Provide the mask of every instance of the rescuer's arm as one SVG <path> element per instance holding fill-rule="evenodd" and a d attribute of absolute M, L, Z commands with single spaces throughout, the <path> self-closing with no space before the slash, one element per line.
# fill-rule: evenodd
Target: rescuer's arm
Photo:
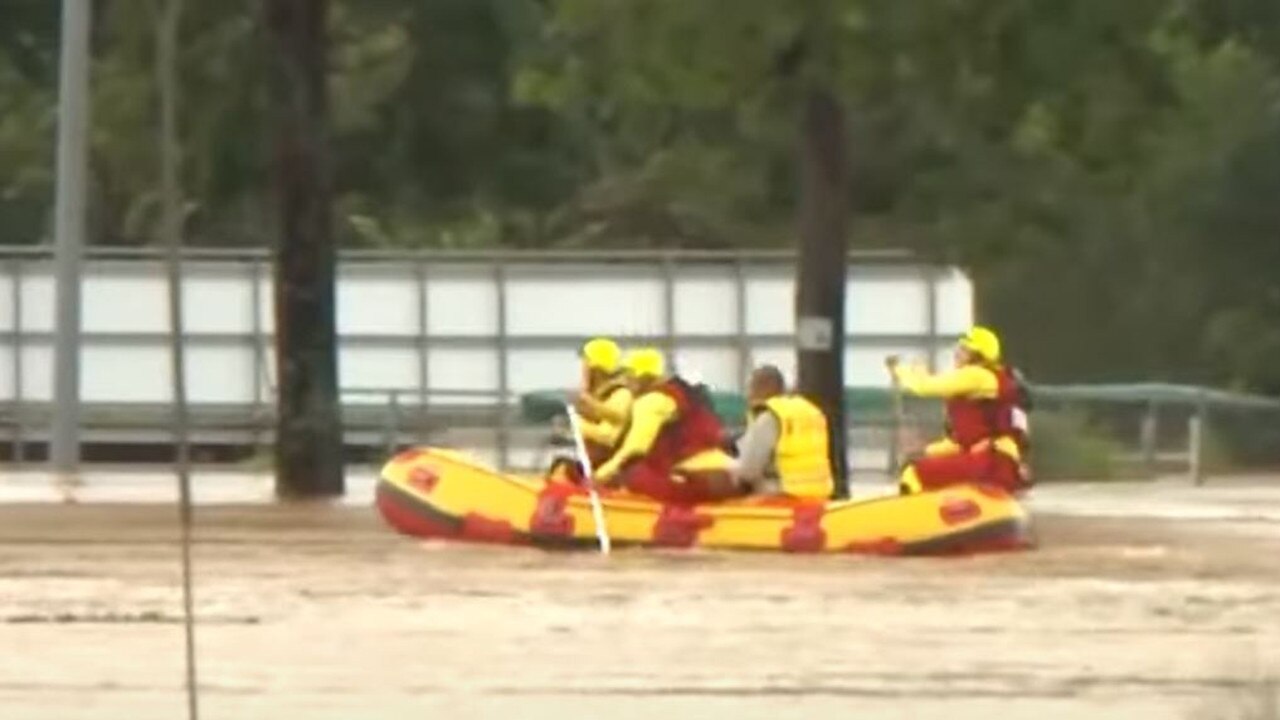
<path fill-rule="evenodd" d="M 617 441 L 622 426 L 607 421 L 595 422 L 584 420 L 579 424 L 584 440 L 603 446 L 612 447 Z"/>
<path fill-rule="evenodd" d="M 598 409 L 602 421 L 612 423 L 620 428 L 627 423 L 634 400 L 634 394 L 630 389 L 625 387 L 614 390 L 605 400 Z"/>
<path fill-rule="evenodd" d="M 653 392 L 644 395 L 635 401 L 632 407 L 629 428 L 620 446 L 609 460 L 601 466 L 597 472 L 597 478 L 603 481 L 607 481 L 619 472 L 624 464 L 630 459 L 642 456 L 648 452 L 665 423 L 677 413 L 676 401 L 664 393 Z"/>
<path fill-rule="evenodd" d="M 602 401 L 586 393 L 581 394 L 576 403 L 579 413 L 590 420 L 610 423 L 621 426 L 626 423 L 633 400 L 633 392 L 629 389 L 624 387 L 613 390 L 606 399 Z"/>
<path fill-rule="evenodd" d="M 964 449 L 949 438 L 944 438 L 928 444 L 924 449 L 924 454 L 928 457 L 956 454 L 960 452 Z"/>
<path fill-rule="evenodd" d="M 998 392 L 998 382 L 995 375 L 991 370 L 975 365 L 968 365 L 940 374 L 932 374 L 918 366 L 894 365 L 892 371 L 899 386 L 909 393 L 922 397 L 945 398 L 959 397 L 994 398 Z"/>
<path fill-rule="evenodd" d="M 775 451 L 780 432 L 779 424 L 775 415 L 771 412 L 761 412 L 750 424 L 738 444 L 737 475 L 739 479 L 754 484 L 764 479 Z"/>

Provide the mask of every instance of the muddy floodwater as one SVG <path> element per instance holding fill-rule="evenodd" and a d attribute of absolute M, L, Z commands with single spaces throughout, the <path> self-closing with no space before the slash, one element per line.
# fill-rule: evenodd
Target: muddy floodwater
<path fill-rule="evenodd" d="M 626 551 L 612 557 L 427 543 L 395 536 L 364 506 L 253 506 L 197 508 L 196 586 L 202 718 L 341 720 L 511 718 L 810 720 L 870 718 L 1276 718 L 1277 691 L 1265 681 L 1280 665 L 1280 481 L 1263 487 L 1173 493 L 1158 486 L 1045 491 L 1055 501 L 1036 508 L 1039 549 L 1029 553 L 942 560 Z M 184 717 L 182 624 L 175 510 L 161 504 L 0 504 L 0 716 L 3 720 L 168 719 Z"/>

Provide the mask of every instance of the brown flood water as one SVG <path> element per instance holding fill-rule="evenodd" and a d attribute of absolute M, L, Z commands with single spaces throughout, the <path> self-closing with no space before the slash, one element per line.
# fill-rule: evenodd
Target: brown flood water
<path fill-rule="evenodd" d="M 620 552 L 613 557 L 423 543 L 391 534 L 370 509 L 249 506 L 198 509 L 197 592 L 202 717 L 337 720 L 512 718 L 811 720 L 870 718 L 1264 718 L 1266 693 L 1258 675 L 1280 668 L 1280 522 L 1043 516 L 1036 519 L 1041 547 L 1032 553 L 944 560 L 791 557 L 718 553 Z M 175 510 L 163 506 L 5 506 L 0 515 L 0 720 L 165 719 L 185 717 Z"/>

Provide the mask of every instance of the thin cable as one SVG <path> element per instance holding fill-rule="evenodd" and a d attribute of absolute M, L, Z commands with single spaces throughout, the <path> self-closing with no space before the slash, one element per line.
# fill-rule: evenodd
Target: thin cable
<path fill-rule="evenodd" d="M 179 184 L 179 149 L 177 135 L 178 84 L 177 79 L 177 39 L 182 8 L 180 0 L 166 0 L 161 4 L 157 17 L 157 70 L 161 99 L 161 163 L 163 210 L 162 227 L 167 248 L 168 296 L 170 323 L 170 344 L 177 474 L 178 478 L 185 649 L 186 689 L 189 720 L 199 720 L 192 568 L 192 506 L 190 468 L 189 430 L 183 338 L 181 278 L 182 214 Z"/>

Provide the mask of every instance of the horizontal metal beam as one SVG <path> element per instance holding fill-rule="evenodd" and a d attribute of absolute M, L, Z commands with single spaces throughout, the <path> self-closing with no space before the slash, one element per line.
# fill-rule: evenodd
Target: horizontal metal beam
<path fill-rule="evenodd" d="M 688 249 L 666 250 L 631 249 L 615 250 L 572 249 L 520 250 L 496 248 L 475 250 L 430 249 L 371 249 L 347 250 L 339 253 L 339 261 L 367 262 L 372 261 L 393 262 L 466 262 L 489 263 L 500 261 L 513 264 L 539 262 L 649 262 L 675 261 L 793 263 L 797 254 L 791 250 L 745 249 L 741 250 L 710 250 Z M 183 248 L 182 260 L 219 260 L 237 262 L 265 262 L 272 258 L 269 250 L 261 248 L 228 248 Z M 887 249 L 883 250 L 857 250 L 849 253 L 848 258 L 851 264 L 938 264 L 905 250 Z M 163 249 L 152 247 L 123 247 L 96 246 L 86 249 L 86 260 L 163 260 Z M 49 246 L 0 245 L 0 258 L 53 259 L 53 249 Z"/>
<path fill-rule="evenodd" d="M 850 334 L 845 338 L 848 344 L 892 346 L 905 344 L 926 347 L 945 347 L 956 340 L 958 336 L 942 334 L 933 339 L 926 334 Z M 144 346 L 168 342 L 164 332 L 98 332 L 81 332 L 81 341 L 86 346 Z M 512 349 L 531 349 L 576 348 L 584 338 L 579 335 L 513 335 L 507 335 L 506 341 Z M 339 336 L 340 343 L 353 343 L 361 346 L 402 347 L 407 351 L 416 351 L 418 336 L 414 334 L 353 333 Z M 735 351 L 740 337 L 735 333 L 672 336 L 677 349 L 713 349 L 719 347 Z M 425 340 L 429 347 L 446 346 L 450 349 L 493 349 L 496 334 L 476 335 L 428 335 Z M 183 339 L 191 345 L 208 345 L 217 346 L 238 345 L 251 346 L 255 338 L 247 333 L 186 332 Z M 24 347 L 52 342 L 55 333 L 48 331 L 0 331 L 0 345 L 9 345 L 20 338 Z M 786 345 L 793 342 L 795 336 L 785 333 L 746 335 L 748 345 Z M 654 334 L 615 335 L 620 342 L 640 344 L 662 344 L 666 336 Z M 262 340 L 269 341 L 275 337 L 273 333 L 263 333 Z"/>

